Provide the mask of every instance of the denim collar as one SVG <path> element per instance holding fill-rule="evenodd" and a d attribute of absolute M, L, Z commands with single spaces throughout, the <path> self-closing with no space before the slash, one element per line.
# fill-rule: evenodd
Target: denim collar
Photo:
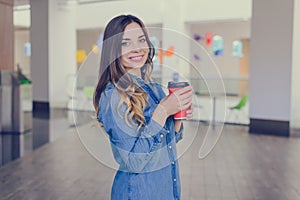
<path fill-rule="evenodd" d="M 138 77 L 139 76 L 133 75 L 135 74 L 128 73 L 132 79 L 136 80 L 138 84 L 142 87 L 144 91 L 148 93 L 154 101 L 158 104 L 160 101 L 157 97 L 157 96 L 153 90 L 151 86 L 149 86 L 149 84 L 146 83 L 143 79 Z M 153 85 L 151 83 L 150 81 L 150 85 Z"/>
<path fill-rule="evenodd" d="M 145 84 L 146 84 L 144 80 L 143 79 L 138 77 L 139 76 L 133 75 L 135 74 L 128 73 L 129 75 L 132 79 L 137 81 L 140 86 L 144 85 Z"/>

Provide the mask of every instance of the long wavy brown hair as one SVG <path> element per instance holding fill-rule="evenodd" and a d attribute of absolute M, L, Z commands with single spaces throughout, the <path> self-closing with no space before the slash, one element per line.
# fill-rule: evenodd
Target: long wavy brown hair
<path fill-rule="evenodd" d="M 127 106 L 124 118 L 127 124 L 133 123 L 134 118 L 139 128 L 145 123 L 144 109 L 148 101 L 148 95 L 129 75 L 120 63 L 121 51 L 121 44 L 124 31 L 127 25 L 133 22 L 139 24 L 143 31 L 148 45 L 149 51 L 147 61 L 141 69 L 142 78 L 147 82 L 150 81 L 150 76 L 153 67 L 152 60 L 154 53 L 154 49 L 147 32 L 145 26 L 141 20 L 134 16 L 130 15 L 121 15 L 112 19 L 107 25 L 104 32 L 99 74 L 99 79 L 94 94 L 94 99 L 93 101 L 97 116 L 99 111 L 99 102 L 101 94 L 109 83 L 112 83 L 118 91 L 121 97 L 117 110 L 124 102 Z"/>

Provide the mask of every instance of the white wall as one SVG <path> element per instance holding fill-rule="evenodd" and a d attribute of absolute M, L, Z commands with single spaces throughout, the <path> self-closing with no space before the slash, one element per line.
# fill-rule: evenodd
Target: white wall
<path fill-rule="evenodd" d="M 81 5 L 77 7 L 76 18 L 76 27 L 79 29 L 86 28 L 103 27 L 113 17 L 120 14 L 128 14 L 130 13 L 139 16 L 146 24 L 159 24 L 165 21 L 172 20 L 174 13 L 178 21 L 195 22 L 213 20 L 229 20 L 235 19 L 242 20 L 251 18 L 252 4 L 252 0 L 230 0 L 226 1 L 218 0 L 192 0 L 180 1 L 180 13 L 178 10 L 174 10 L 174 1 L 166 0 L 124 0 L 122 1 L 116 1 Z"/>
<path fill-rule="evenodd" d="M 175 0 L 177 1 L 167 0 L 163 1 L 159 0 L 127 0 L 77 5 L 75 8 L 68 4 L 65 8 L 57 7 L 57 1 L 49 1 L 49 67 L 50 97 L 51 105 L 58 104 L 63 104 L 68 98 L 66 89 L 62 86 L 66 85 L 66 76 L 75 72 L 76 68 L 76 29 L 99 28 L 103 28 L 112 17 L 121 14 L 133 14 L 138 16 L 148 25 L 155 24 L 159 24 L 164 28 L 171 28 L 186 34 L 191 31 L 187 29 L 185 22 L 200 22 L 212 20 L 234 20 L 249 19 L 251 12 L 251 0 L 238 1 L 238 0 L 223 1 L 209 0 L 202 1 L 192 0 L 187 1 Z M 29 26 L 30 19 L 28 11 L 15 11 L 15 24 L 22 26 Z M 186 70 L 185 63 L 178 63 L 180 67 Z M 169 37 L 163 34 L 162 37 L 164 40 Z M 182 47 L 188 52 L 190 48 Z M 168 46 L 168 43 L 163 46 Z"/>
<path fill-rule="evenodd" d="M 163 17 L 166 18 L 168 14 L 174 12 L 168 4 L 173 3 L 168 0 L 163 1 L 161 0 L 124 0 L 122 1 L 117 1 L 88 4 L 84 4 L 77 7 L 76 12 L 76 28 L 79 29 L 102 27 L 114 16 L 120 14 L 132 13 L 140 17 L 148 24 L 159 24 L 163 22 Z M 219 0 L 187 0 L 182 2 L 182 20 L 188 22 L 210 21 L 211 20 L 217 21 L 218 20 L 225 21 L 229 19 L 235 19 L 242 20 L 251 18 L 252 6 L 252 0 L 229 0 L 225 1 Z M 14 11 L 14 24 L 18 26 L 30 27 L 30 13 L 29 9 L 24 11 Z M 163 3 L 167 1 L 167 4 Z"/>
<path fill-rule="evenodd" d="M 236 95 L 240 93 L 240 80 L 242 79 L 248 82 L 248 74 L 243 76 L 240 75 L 240 62 L 241 58 L 232 56 L 232 44 L 234 40 L 249 39 L 250 37 L 250 21 L 241 21 L 231 20 L 233 21 L 223 22 L 218 21 L 214 22 L 191 23 L 191 31 L 190 35 L 191 39 L 190 44 L 191 48 L 190 55 L 190 60 L 192 61 L 190 77 L 193 77 L 193 82 L 194 88 L 197 92 L 206 93 L 208 88 L 213 93 L 222 93 L 223 89 L 222 85 L 216 86 L 216 81 L 222 78 L 225 88 L 227 94 Z M 205 33 L 210 32 L 214 35 L 219 35 L 223 37 L 224 45 L 224 51 L 222 56 L 215 56 L 212 51 L 212 46 L 206 46 Z M 198 34 L 203 38 L 199 41 L 195 41 L 193 38 L 193 34 Z M 199 61 L 195 60 L 194 55 L 201 57 Z M 202 80 L 200 80 L 200 73 L 201 75 L 201 79 L 205 79 L 206 83 Z M 243 94 L 246 91 L 242 91 Z"/>
<path fill-rule="evenodd" d="M 139 16 L 145 23 L 150 24 L 157 24 L 162 22 L 162 0 L 124 0 L 122 1 L 117 1 L 98 3 L 89 4 L 85 4 L 77 6 L 76 17 L 76 28 L 79 29 L 94 28 L 99 27 L 103 27 L 107 24 L 109 20 L 116 16 L 120 14 L 133 14 Z"/>
<path fill-rule="evenodd" d="M 30 27 L 31 22 L 30 19 L 30 11 L 29 9 L 27 10 L 18 10 L 13 12 L 13 17 L 14 25 L 17 26 L 26 27 Z"/>
<path fill-rule="evenodd" d="M 76 16 L 76 25 L 77 29 L 95 28 L 99 27 L 103 28 L 112 17 L 121 14 L 128 14 L 130 13 L 138 16 L 147 24 L 162 24 L 162 27 L 172 29 L 180 32 L 180 34 L 189 34 L 191 31 L 187 29 L 186 22 L 192 23 L 197 22 L 218 21 L 239 21 L 251 18 L 252 0 L 232 0 L 228 1 L 214 0 L 201 0 L 203 1 L 193 0 L 184 1 L 178 0 L 154 0 L 150 1 L 146 0 L 129 0 L 125 1 L 118 1 L 81 5 L 77 7 Z M 164 32 L 163 35 L 163 48 L 166 48 L 170 45 L 174 44 L 181 49 L 180 53 L 187 55 L 191 50 L 179 41 L 170 39 L 171 38 L 170 33 Z M 186 76 L 190 74 L 184 72 L 187 68 L 186 63 L 177 58 L 173 57 L 174 58 L 167 58 L 163 63 L 169 66 L 181 66 L 177 70 Z M 183 47 L 185 49 L 186 53 L 182 52 Z M 249 36 L 249 30 L 245 35 Z M 232 76 L 232 72 L 228 73 Z M 228 30 L 229 33 L 232 30 Z"/>
<path fill-rule="evenodd" d="M 87 59 L 85 61 L 81 63 L 77 63 L 77 69 L 80 69 L 77 73 L 77 80 L 76 85 L 78 89 L 83 87 L 86 86 L 95 86 L 97 82 L 98 77 L 97 73 L 99 68 L 100 58 L 99 53 L 97 54 L 93 53 L 92 50 L 92 46 L 96 44 L 96 42 L 98 39 L 100 34 L 104 34 L 102 29 L 87 29 L 85 30 L 77 30 L 77 49 L 80 50 L 85 50 L 87 55 Z"/>
<path fill-rule="evenodd" d="M 222 21 L 230 19 L 247 20 L 251 18 L 252 8 L 252 0 L 228 0 L 224 1 L 220 0 L 186 0 L 185 12 L 184 21 L 190 22 L 209 21 L 213 20 L 215 21 L 220 20 Z"/>
<path fill-rule="evenodd" d="M 184 21 L 184 10 L 186 5 L 186 1 L 176 0 L 166 0 L 162 2 L 162 6 L 163 10 L 162 15 L 162 48 L 165 52 L 169 47 L 174 46 L 174 52 L 173 56 L 167 57 L 163 55 L 162 70 L 162 80 L 161 84 L 166 87 L 168 82 L 172 80 L 174 73 L 179 73 L 179 81 L 185 81 L 189 77 L 190 71 L 190 67 L 188 62 L 186 62 L 189 58 L 189 39 L 185 36 L 189 36 L 189 27 Z"/>
<path fill-rule="evenodd" d="M 29 34 L 30 34 L 29 30 L 25 30 L 16 30 L 15 33 L 15 44 L 14 53 L 15 51 L 14 58 L 14 62 L 16 67 L 16 64 L 20 64 L 23 74 L 27 75 L 27 77 L 30 77 L 30 57 L 24 55 L 24 43 L 30 42 Z"/>
<path fill-rule="evenodd" d="M 238 40 L 246 38 L 250 38 L 250 20 L 246 21 L 213 22 L 207 23 L 197 23 L 191 25 L 191 38 L 196 33 L 201 35 L 199 36 L 205 37 L 206 32 L 210 32 L 214 35 L 219 35 L 223 37 L 224 41 L 224 51 L 223 56 L 212 56 L 221 73 L 224 78 L 239 78 L 239 64 L 240 58 L 232 56 L 232 43 L 234 40 Z M 204 47 L 208 52 L 212 54 L 211 48 L 206 46 L 204 38 L 198 43 Z M 198 53 L 192 49 L 191 51 L 191 55 Z"/>

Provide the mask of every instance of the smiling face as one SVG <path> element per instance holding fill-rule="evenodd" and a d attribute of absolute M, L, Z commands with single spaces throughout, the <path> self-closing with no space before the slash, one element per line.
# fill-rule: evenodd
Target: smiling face
<path fill-rule="evenodd" d="M 132 73 L 140 77 L 141 75 L 141 68 L 143 67 L 147 60 L 149 52 L 149 47 L 147 42 L 146 37 L 142 29 L 137 23 L 133 22 L 129 24 L 125 28 L 124 32 L 121 45 L 121 64 L 125 69 L 126 71 L 130 71 L 130 73 Z"/>

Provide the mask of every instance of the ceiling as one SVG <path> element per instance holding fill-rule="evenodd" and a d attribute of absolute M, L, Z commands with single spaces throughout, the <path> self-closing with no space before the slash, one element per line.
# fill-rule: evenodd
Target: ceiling
<path fill-rule="evenodd" d="M 74 3 L 74 1 L 78 3 L 79 4 L 87 4 L 91 3 L 104 2 L 111 1 L 115 1 L 117 0 L 55 0 L 59 3 L 67 3 L 69 1 L 69 2 L 73 1 Z M 21 6 L 30 4 L 30 0 L 14 0 L 14 5 L 17 6 Z"/>
<path fill-rule="evenodd" d="M 14 0 L 14 6 L 19 6 L 28 5 L 30 1 L 31 0 Z"/>

